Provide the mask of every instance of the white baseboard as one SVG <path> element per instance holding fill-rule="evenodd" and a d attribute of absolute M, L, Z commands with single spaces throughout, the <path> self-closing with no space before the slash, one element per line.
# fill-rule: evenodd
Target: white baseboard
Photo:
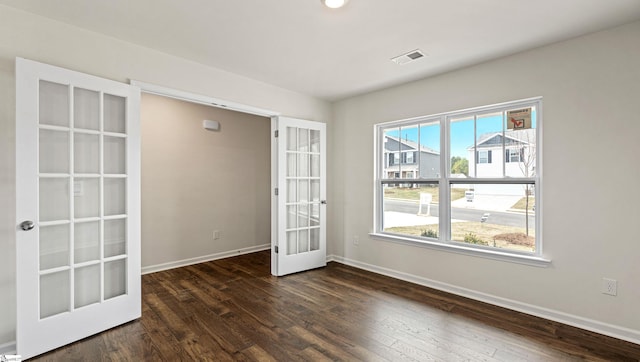
<path fill-rule="evenodd" d="M 335 255 L 331 255 L 327 257 L 327 261 L 333 261 L 379 274 L 435 289 L 457 295 L 539 317 L 549 320 L 591 331 L 637 344 L 640 344 L 640 331 L 609 324 L 594 320 L 521 302 L 508 299 L 468 289 L 402 272 L 365 263 Z"/>
<path fill-rule="evenodd" d="M 3 344 L 0 344 L 0 355 L 15 355 L 16 353 L 16 342 L 14 341 L 12 342 L 7 343 Z"/>
<path fill-rule="evenodd" d="M 252 253 L 260 251 L 271 249 L 271 244 L 260 245 L 228 251 L 192 258 L 169 262 L 165 263 L 142 267 L 142 275 L 165 270 L 201 263 L 235 256 Z"/>

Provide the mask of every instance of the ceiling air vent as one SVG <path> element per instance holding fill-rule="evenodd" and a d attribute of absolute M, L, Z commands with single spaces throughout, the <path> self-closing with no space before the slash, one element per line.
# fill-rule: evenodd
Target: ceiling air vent
<path fill-rule="evenodd" d="M 391 59 L 393 62 L 399 65 L 403 65 L 421 58 L 425 56 L 425 55 L 421 50 L 417 49 L 398 56 Z"/>

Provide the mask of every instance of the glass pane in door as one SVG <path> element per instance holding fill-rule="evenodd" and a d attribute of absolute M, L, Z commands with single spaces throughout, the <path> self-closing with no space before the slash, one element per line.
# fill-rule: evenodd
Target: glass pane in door
<path fill-rule="evenodd" d="M 40 184 L 39 191 L 40 199 L 39 205 L 40 213 L 39 221 L 54 221 L 69 220 L 70 216 L 69 205 L 70 207 L 69 192 L 69 178 L 65 177 L 66 178 L 40 178 L 39 182 Z"/>
<path fill-rule="evenodd" d="M 126 99 L 115 95 L 105 94 L 104 97 L 104 132 L 122 133 L 126 133 Z"/>
<path fill-rule="evenodd" d="M 40 275 L 40 318 L 44 318 L 68 311 L 70 310 L 70 270 L 66 270 L 50 274 Z"/>
<path fill-rule="evenodd" d="M 74 88 L 74 127 L 82 129 L 96 130 L 100 130 L 100 93 L 98 92 L 80 88 Z"/>
<path fill-rule="evenodd" d="M 288 231 L 287 234 L 287 255 L 297 254 L 298 253 L 297 246 L 297 232 L 295 231 Z"/>
<path fill-rule="evenodd" d="M 126 179 L 122 178 L 104 178 L 104 214 L 105 216 L 126 214 Z"/>
<path fill-rule="evenodd" d="M 303 152 L 308 152 L 309 150 L 309 130 L 307 129 L 299 128 L 298 131 L 298 151 Z"/>
<path fill-rule="evenodd" d="M 69 156 L 70 149 L 69 142 L 69 132 L 64 131 L 41 129 L 39 132 L 39 171 L 42 173 L 70 173 Z"/>
<path fill-rule="evenodd" d="M 320 151 L 320 131 L 316 130 L 310 130 L 310 151 L 313 153 L 319 153 Z"/>
<path fill-rule="evenodd" d="M 303 227 L 303 228 L 308 226 L 308 205 L 306 204 L 300 204 L 298 207 L 298 228 Z"/>
<path fill-rule="evenodd" d="M 308 229 L 308 228 L 299 231 L 298 240 L 298 252 L 300 253 L 309 251 Z"/>
<path fill-rule="evenodd" d="M 309 183 L 307 179 L 303 179 L 305 180 L 299 180 L 298 185 L 298 202 L 308 202 L 309 198 Z"/>
<path fill-rule="evenodd" d="M 126 174 L 126 139 L 118 137 L 114 137 L 104 136 L 104 174 Z"/>
<path fill-rule="evenodd" d="M 291 180 L 287 180 L 287 203 L 293 203 L 296 201 L 297 197 L 297 181 L 294 179 L 289 179 Z"/>
<path fill-rule="evenodd" d="M 320 204 L 318 203 L 313 203 L 309 205 L 310 207 L 310 226 L 319 226 L 320 224 Z"/>
<path fill-rule="evenodd" d="M 297 128 L 292 127 L 288 127 L 287 130 L 287 150 L 289 151 L 293 151 L 297 150 Z"/>
<path fill-rule="evenodd" d="M 75 223 L 74 244 L 74 260 L 75 264 L 91 261 L 99 260 L 100 256 L 100 222 L 96 221 L 93 222 Z"/>
<path fill-rule="evenodd" d="M 320 229 L 318 228 L 313 228 L 311 229 L 310 230 L 310 251 L 319 250 L 320 244 Z"/>
<path fill-rule="evenodd" d="M 96 174 L 100 172 L 100 146 L 99 135 L 90 134 L 74 133 L 74 169 L 75 173 Z"/>
<path fill-rule="evenodd" d="M 126 259 L 115 260 L 104 264 L 104 298 L 105 300 L 122 295 L 126 294 Z"/>
<path fill-rule="evenodd" d="M 122 255 L 126 254 L 126 219 L 118 219 L 114 220 L 106 220 L 104 223 L 104 256 L 107 257 Z"/>
<path fill-rule="evenodd" d="M 313 202 L 320 202 L 320 180 L 311 180 L 310 183 L 310 201 Z"/>
<path fill-rule="evenodd" d="M 297 226 L 297 206 L 295 205 L 290 205 L 288 206 L 287 207 L 287 223 L 286 225 L 287 229 L 295 229 Z"/>
<path fill-rule="evenodd" d="M 70 114 L 69 109 L 69 86 L 41 80 L 39 82 L 39 123 L 45 125 L 49 125 L 69 127 Z"/>
<path fill-rule="evenodd" d="M 100 302 L 100 264 L 96 264 L 76 269 L 74 275 L 74 307 L 77 308 Z"/>
<path fill-rule="evenodd" d="M 100 178 L 76 178 L 73 185 L 74 191 L 74 210 L 75 218 L 79 218 L 100 217 Z"/>
<path fill-rule="evenodd" d="M 319 155 L 311 154 L 310 163 L 310 169 L 311 177 L 320 177 L 320 157 Z"/>
<path fill-rule="evenodd" d="M 63 225 L 41 226 L 40 229 L 39 250 L 40 264 L 39 270 L 45 270 L 69 265 L 70 224 L 63 224 Z"/>
<path fill-rule="evenodd" d="M 295 177 L 297 174 L 297 154 L 293 153 L 287 153 L 287 176 Z"/>

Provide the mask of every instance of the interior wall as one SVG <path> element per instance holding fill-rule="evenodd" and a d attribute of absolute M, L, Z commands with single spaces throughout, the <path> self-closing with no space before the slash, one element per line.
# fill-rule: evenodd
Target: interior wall
<path fill-rule="evenodd" d="M 0 66 L 0 207 L 0 255 L 2 259 L 0 267 L 0 346 L 15 339 L 16 299 L 15 281 L 16 253 L 15 236 L 17 224 L 15 220 L 15 208 L 16 202 L 15 189 L 15 80 L 12 67 Z"/>
<path fill-rule="evenodd" d="M 349 261 L 473 292 L 477 296 L 486 296 L 515 302 L 524 307 L 544 311 L 605 329 L 610 327 L 622 336 L 640 343 L 640 314 L 636 310 L 640 296 L 638 281 L 640 277 L 640 245 L 635 228 L 639 217 L 640 193 L 636 191 L 635 182 L 640 176 L 637 157 L 640 152 L 638 110 L 640 89 L 640 21 L 624 26 L 529 51 L 446 74 L 338 102 L 334 107 L 334 154 L 334 179 L 336 203 L 343 205 L 343 216 L 335 221 L 333 228 L 337 255 Z M 527 98 L 543 95 L 543 167 L 541 215 L 544 256 L 552 260 L 550 267 L 541 268 L 398 244 L 367 236 L 373 229 L 373 174 L 374 124 L 389 121 Z M 602 277 L 618 279 L 618 295 L 614 297 L 600 293 Z M 360 237 L 359 247 L 352 242 L 354 236 Z"/>
<path fill-rule="evenodd" d="M 0 347 L 15 342 L 15 236 L 16 230 L 15 201 L 15 57 L 21 57 L 70 69 L 126 83 L 132 79 L 198 94 L 280 112 L 284 115 L 328 123 L 328 134 L 331 129 L 331 109 L 329 103 L 321 100 L 153 50 L 88 31 L 56 21 L 0 5 L 0 255 L 3 259 L 0 264 Z M 221 234 L 221 245 L 231 239 L 225 239 L 225 234 Z M 328 191 L 331 201 L 331 186 Z"/>
<path fill-rule="evenodd" d="M 270 244 L 270 187 L 270 119 L 143 93 L 141 104 L 142 142 L 142 264 L 143 268 L 225 252 Z M 220 131 L 204 130 L 201 122 L 206 119 L 220 121 Z M 219 240 L 213 240 L 213 230 L 219 230 Z"/>

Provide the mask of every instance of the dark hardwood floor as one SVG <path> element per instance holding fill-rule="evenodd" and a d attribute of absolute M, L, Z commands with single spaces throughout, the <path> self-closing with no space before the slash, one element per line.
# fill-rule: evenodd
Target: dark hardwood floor
<path fill-rule="evenodd" d="M 634 344 L 386 277 L 333 262 L 324 268 L 279 278 L 270 275 L 270 256 L 267 251 L 150 274 L 143 276 L 143 311 L 141 319 L 48 353 L 32 361 L 239 361 L 329 361 L 568 361 L 577 360 L 640 361 L 640 345 Z"/>

